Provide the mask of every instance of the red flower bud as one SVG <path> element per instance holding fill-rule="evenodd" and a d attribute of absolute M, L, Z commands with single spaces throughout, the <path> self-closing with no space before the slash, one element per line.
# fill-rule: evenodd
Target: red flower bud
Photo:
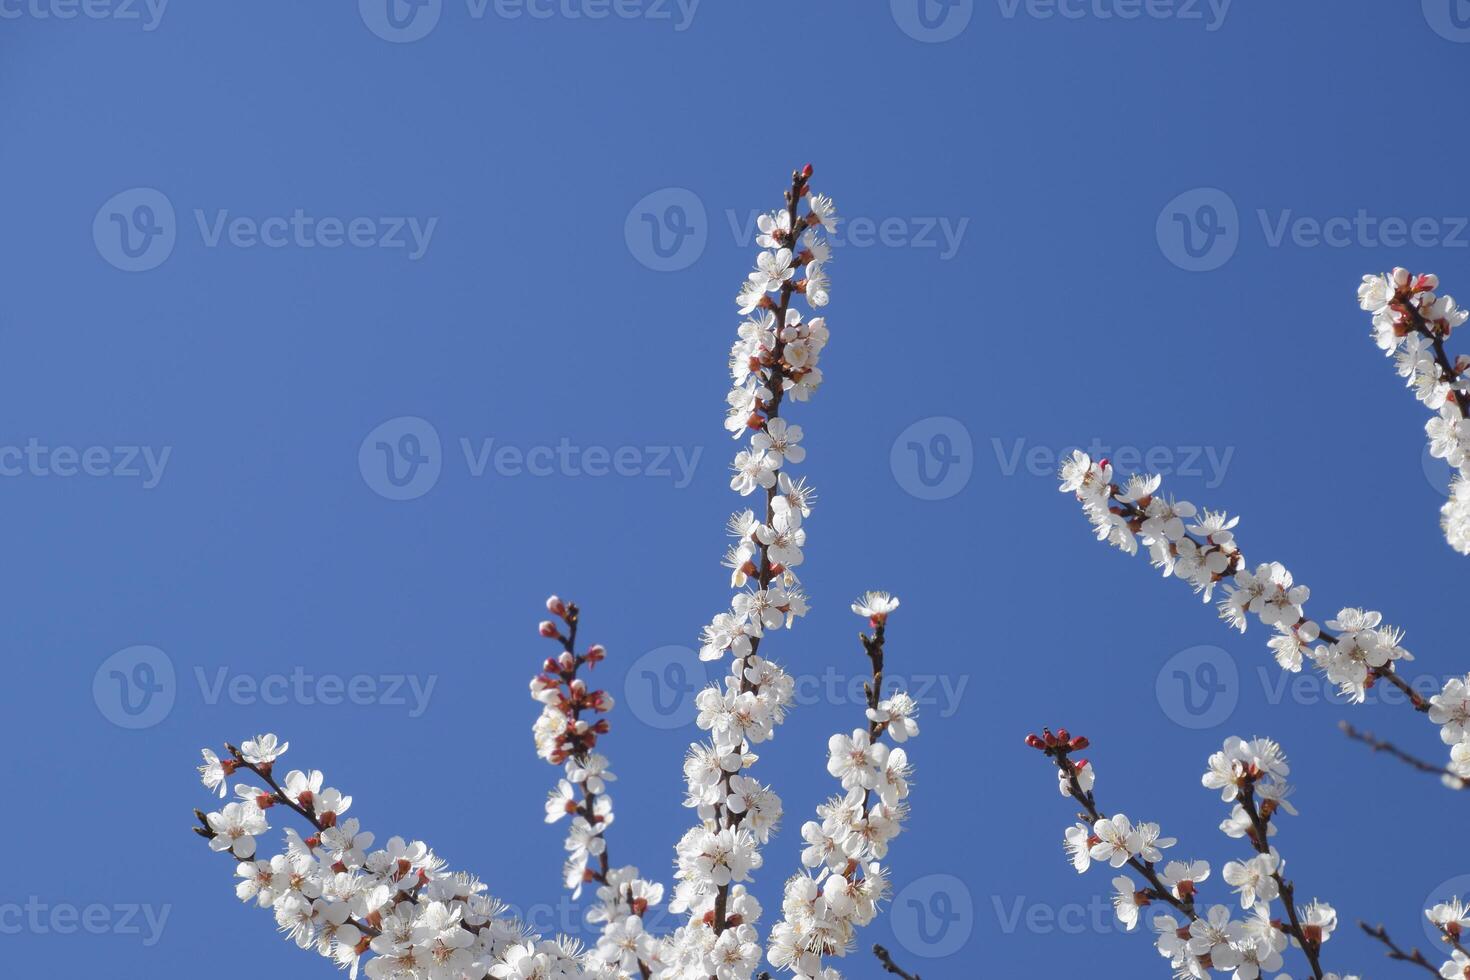
<path fill-rule="evenodd" d="M 813 164 L 807 163 L 801 171 L 803 178 L 810 178 L 814 172 Z"/>
<path fill-rule="evenodd" d="M 557 595 L 552 595 L 546 601 L 546 607 L 549 612 L 554 615 L 565 618 L 567 612 L 567 608 L 564 602 Z"/>
<path fill-rule="evenodd" d="M 542 621 L 539 625 L 539 631 L 541 636 L 547 638 L 554 638 L 559 635 L 556 627 L 551 621 Z"/>

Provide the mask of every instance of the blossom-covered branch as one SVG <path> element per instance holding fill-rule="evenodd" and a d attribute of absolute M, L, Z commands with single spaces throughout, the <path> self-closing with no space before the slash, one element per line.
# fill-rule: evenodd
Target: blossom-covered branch
<path fill-rule="evenodd" d="M 589 971 L 586 951 L 570 940 L 545 941 L 508 914 L 507 906 L 485 894 L 485 885 L 469 873 L 447 871 L 445 862 L 423 842 L 391 837 L 383 848 L 373 849 L 374 835 L 361 829 L 356 818 L 342 819 L 353 799 L 323 784 L 322 772 L 293 770 L 279 783 L 273 766 L 289 746 L 268 733 L 227 748 L 223 759 L 206 748 L 200 772 L 205 786 L 227 798 L 230 779 L 245 771 L 265 782 L 265 788 L 242 783 L 235 786 L 236 800 L 209 814 L 198 813 L 202 827 L 195 828 L 214 851 L 230 854 L 236 861 L 236 895 L 241 901 L 272 910 L 278 930 L 302 949 L 310 949 L 357 974 L 361 958 L 368 957 L 363 968 L 370 980 L 394 980 L 411 977 L 528 980 L 533 977 L 616 977 L 594 960 Z M 268 810 L 283 805 L 306 821 L 308 837 L 286 828 L 284 849 L 268 858 L 258 855 L 258 839 L 269 831 Z"/>
<path fill-rule="evenodd" d="M 794 699 L 794 679 L 758 652 L 767 633 L 789 626 L 808 609 L 795 569 L 803 562 L 806 533 L 803 525 L 816 495 L 802 480 L 791 480 L 785 469 L 804 460 L 803 430 L 779 416 L 785 400 L 807 401 L 823 380 L 818 362 L 829 336 L 824 317 L 804 318 L 793 302 L 799 294 L 814 311 L 828 304 L 830 283 L 823 269 L 831 251 L 817 229 L 835 230 L 838 218 L 832 199 L 810 192 L 811 166 L 793 173 L 783 209 L 760 216 L 756 268 L 741 287 L 736 301 L 745 319 L 728 358 L 733 387 L 728 391 L 725 427 L 736 439 L 750 438 L 734 457 L 730 489 L 745 497 L 760 491 L 764 504 L 759 514 L 749 509 L 733 514 L 727 527 L 736 541 L 724 558 L 735 594 L 728 610 L 714 617 L 701 636 L 700 659 L 717 661 L 731 655 L 731 670 L 723 685 L 712 685 L 697 695 L 698 725 L 709 737 L 691 745 L 686 761 L 687 803 L 699 820 L 677 843 L 677 885 L 669 904 L 672 912 L 688 912 L 690 920 L 665 939 L 659 956 L 671 976 L 749 977 L 759 962 L 761 948 L 755 926 L 762 909 L 743 884 L 763 861 L 758 845 L 765 843 L 781 818 L 782 804 L 776 792 L 746 774 L 758 758 L 753 747 L 769 740 Z"/>
<path fill-rule="evenodd" d="M 820 820 L 805 822 L 801 833 L 807 845 L 800 858 L 804 869 L 787 880 L 783 900 L 783 919 L 772 929 L 767 956 L 773 967 L 792 970 L 798 977 L 825 977 L 823 957 L 843 957 L 853 948 L 856 929 L 870 924 L 889 889 L 888 875 L 880 863 L 906 817 L 911 771 L 905 749 L 881 742 L 885 732 L 895 744 L 918 735 L 915 701 L 904 691 L 882 698 L 887 620 L 900 601 L 884 592 L 868 592 L 852 605 L 853 611 L 867 618 L 873 634 L 859 634 L 872 669 L 872 680 L 865 685 L 867 725 L 848 734 L 837 733 L 829 739 L 828 772 L 840 781 L 843 792 L 816 809 Z"/>
<path fill-rule="evenodd" d="M 1109 817 L 1098 808 L 1094 794 L 1095 770 L 1087 760 L 1072 755 L 1088 748 L 1088 740 L 1062 730 L 1027 736 L 1027 744 L 1043 752 L 1057 767 L 1061 793 L 1079 802 L 1085 818 L 1066 831 L 1064 843 L 1073 868 L 1083 874 L 1096 862 L 1133 870 L 1141 882 L 1121 875 L 1113 879 L 1115 914 L 1128 932 L 1137 927 L 1141 909 L 1160 901 L 1170 906 L 1184 921 L 1167 912 L 1154 915 L 1155 946 L 1179 977 L 1206 978 L 1209 970 L 1231 974 L 1235 980 L 1255 980 L 1265 971 L 1281 970 L 1288 942 L 1301 951 L 1314 980 L 1355 980 L 1324 972 L 1319 954 L 1336 926 L 1336 912 L 1318 900 L 1298 907 L 1293 884 L 1284 877 L 1285 862 L 1269 840 L 1278 832 L 1272 818 L 1279 812 L 1297 814 L 1288 800 L 1293 788 L 1285 781 L 1290 769 L 1281 747 L 1269 739 L 1227 738 L 1221 751 L 1212 755 L 1201 783 L 1234 807 L 1219 827 L 1229 838 L 1246 839 L 1257 853 L 1247 861 L 1228 861 L 1221 874 L 1249 915 L 1236 922 L 1228 905 L 1216 904 L 1200 912 L 1198 887 L 1211 876 L 1210 864 L 1202 860 L 1169 861 L 1160 869 L 1164 851 L 1178 842 L 1162 836 L 1158 823 L 1135 823 L 1122 813 Z M 1285 921 L 1272 917 L 1272 902 L 1279 902 L 1287 912 Z"/>
<path fill-rule="evenodd" d="M 605 786 L 616 779 L 603 755 L 594 751 L 600 735 L 608 733 L 609 723 L 605 717 L 589 723 L 583 713 L 605 714 L 613 708 L 613 698 L 603 689 L 590 690 L 579 672 L 584 666 L 590 670 L 607 657 L 605 648 L 595 643 L 583 653 L 576 653 L 580 608 L 553 595 L 546 602 L 547 611 L 561 620 L 565 630 L 550 619 L 540 623 L 539 633 L 562 646 L 561 654 L 546 659 L 542 672 L 531 680 L 531 694 L 543 707 L 533 732 L 539 756 L 556 766 L 564 766 L 565 776 L 546 797 L 546 822 L 553 823 L 569 815 L 573 818 L 564 846 L 569 855 L 564 867 L 564 882 L 577 899 L 585 882 L 596 882 L 599 904 L 588 912 L 588 921 L 603 926 L 595 954 L 626 975 L 637 973 L 646 980 L 657 965 L 655 939 L 643 929 L 643 918 L 649 907 L 662 901 L 663 885 L 640 878 L 635 866 L 611 867 L 605 832 L 614 820 L 613 804 Z"/>
<path fill-rule="evenodd" d="M 1409 705 L 1440 727 L 1440 739 L 1451 748 L 1446 783 L 1459 789 L 1470 776 L 1470 677 L 1449 679 L 1438 694 L 1426 699 L 1398 673 L 1395 664 L 1414 658 L 1402 645 L 1403 631 L 1383 623 L 1380 612 L 1345 607 L 1322 625 L 1306 616 L 1303 608 L 1311 593 L 1279 561 L 1249 567 L 1235 542 L 1237 519 L 1160 493 L 1160 476 L 1134 474 L 1122 485 L 1115 482 L 1111 462 L 1076 451 L 1060 468 L 1060 490 L 1076 495 L 1098 538 L 1132 555 L 1142 542 L 1153 566 L 1186 583 L 1208 603 L 1219 586 L 1225 593 L 1216 605 L 1221 618 L 1243 633 L 1252 616 L 1276 632 L 1268 644 L 1278 664 L 1287 672 L 1300 672 L 1308 659 L 1355 704 L 1365 701 L 1367 689 L 1380 682 L 1391 684 L 1405 695 Z"/>
<path fill-rule="evenodd" d="M 1470 377 L 1470 356 L 1461 354 L 1452 363 L 1444 347 L 1453 330 L 1470 318 L 1470 311 L 1459 308 L 1452 296 L 1438 294 L 1439 278 L 1431 274 L 1416 275 L 1397 267 L 1389 273 L 1364 276 L 1358 290 L 1359 306 L 1372 314 L 1374 339 L 1385 355 L 1395 357 L 1397 372 L 1414 391 L 1417 399 L 1437 415 L 1425 425 L 1432 457 L 1443 459 L 1458 470 L 1449 487 L 1450 500 L 1441 507 L 1441 527 L 1450 545 L 1461 554 L 1470 554 Z"/>

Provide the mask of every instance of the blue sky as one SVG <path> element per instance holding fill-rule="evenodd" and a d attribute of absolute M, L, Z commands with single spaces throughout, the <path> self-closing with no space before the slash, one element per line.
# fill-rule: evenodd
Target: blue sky
<path fill-rule="evenodd" d="M 188 833 L 198 747 L 271 729 L 292 741 L 291 762 L 323 769 L 377 833 L 419 836 L 554 929 L 577 918 L 559 905 L 559 835 L 541 823 L 541 796 L 556 774 L 533 756 L 526 681 L 546 651 L 533 630 L 548 591 L 582 603 L 585 635 L 608 646 L 603 683 L 621 700 L 606 748 L 619 774 L 616 858 L 666 878 L 679 832 L 687 649 L 728 596 L 718 559 L 729 509 L 721 396 L 754 212 L 777 206 L 791 168 L 809 160 L 850 219 L 838 241 L 825 388 L 791 415 L 807 432 L 807 474 L 821 492 L 804 569 L 815 610 L 769 651 L 803 679 L 803 702 L 759 764 L 788 807 L 757 892 L 774 911 L 804 817 L 828 792 L 824 738 L 861 721 L 849 685 L 865 671 L 850 596 L 887 587 L 905 599 L 890 628 L 890 670 L 925 698 L 911 828 L 890 853 L 900 899 L 869 933 L 926 978 L 1033 975 L 1037 964 L 1088 963 L 1097 977 L 1165 975 L 1145 937 L 1122 937 L 1099 906 L 1109 876 L 1075 877 L 1060 852 L 1070 812 L 1023 735 L 1048 723 L 1090 736 L 1103 807 L 1162 822 L 1187 854 L 1221 864 L 1241 851 L 1215 829 L 1224 809 L 1197 780 L 1225 735 L 1273 734 L 1291 754 L 1301 813 L 1277 840 L 1301 895 L 1333 901 L 1346 925 L 1324 954 L 1331 969 L 1387 977 L 1397 971 L 1346 924 L 1366 917 L 1421 945 L 1424 901 L 1470 871 L 1452 849 L 1465 800 L 1346 741 L 1334 727 L 1345 716 L 1437 758 L 1435 731 L 1401 706 L 1341 707 L 1313 686 L 1282 689 L 1259 630 L 1233 635 L 1176 583 L 1097 545 L 1049 474 L 1064 449 L 1093 442 L 1158 463 L 1174 493 L 1243 515 L 1238 538 L 1251 561 L 1282 560 L 1310 587 L 1319 619 L 1348 604 L 1383 610 L 1430 679 L 1468 669 L 1453 589 L 1466 572 L 1436 528 L 1445 475 L 1424 466 L 1423 413 L 1373 347 L 1352 293 L 1360 274 L 1403 264 L 1470 292 L 1459 107 L 1470 49 L 1470 9 L 1460 0 L 1291 4 L 1101 0 L 826 4 L 432 0 L 427 5 L 179 4 L 0 1 L 3 425 L 5 650 L 11 857 L 0 896 L 6 958 L 16 972 L 104 961 L 115 976 L 325 974 L 233 899 L 229 867 Z M 419 467 L 387 477 L 378 443 Z M 115 672 L 156 692 L 122 702 Z"/>

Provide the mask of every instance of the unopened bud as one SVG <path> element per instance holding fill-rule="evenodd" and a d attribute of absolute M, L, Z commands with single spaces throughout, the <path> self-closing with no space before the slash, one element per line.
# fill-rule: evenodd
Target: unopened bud
<path fill-rule="evenodd" d="M 546 609 L 552 614 L 564 618 L 567 613 L 567 608 L 564 602 L 557 595 L 552 595 L 546 601 Z"/>
<path fill-rule="evenodd" d="M 549 638 L 554 638 L 558 636 L 558 631 L 556 627 L 550 620 L 539 623 L 539 632 L 542 637 Z"/>

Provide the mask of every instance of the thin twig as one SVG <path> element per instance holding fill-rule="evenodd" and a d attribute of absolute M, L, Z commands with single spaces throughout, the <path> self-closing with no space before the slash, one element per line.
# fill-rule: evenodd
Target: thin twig
<path fill-rule="evenodd" d="M 918 974 L 912 974 L 899 967 L 892 959 L 887 949 L 881 945 L 875 944 L 872 951 L 887 972 L 894 974 L 906 980 L 922 980 Z"/>
<path fill-rule="evenodd" d="M 1384 926 L 1370 927 L 1367 923 L 1359 921 L 1359 926 L 1366 934 L 1386 946 L 1388 950 L 1385 954 L 1388 959 L 1405 962 L 1422 967 L 1436 976 L 1440 976 L 1440 972 L 1424 955 L 1416 946 L 1407 953 L 1390 938 Z"/>
<path fill-rule="evenodd" d="M 1377 738 L 1372 731 L 1356 729 L 1350 722 L 1341 721 L 1339 727 L 1347 737 L 1365 744 L 1375 752 L 1382 752 L 1398 759 L 1416 770 L 1442 777 L 1450 787 L 1457 789 L 1465 789 L 1466 781 L 1449 770 L 1419 758 L 1401 749 L 1389 741 Z"/>

